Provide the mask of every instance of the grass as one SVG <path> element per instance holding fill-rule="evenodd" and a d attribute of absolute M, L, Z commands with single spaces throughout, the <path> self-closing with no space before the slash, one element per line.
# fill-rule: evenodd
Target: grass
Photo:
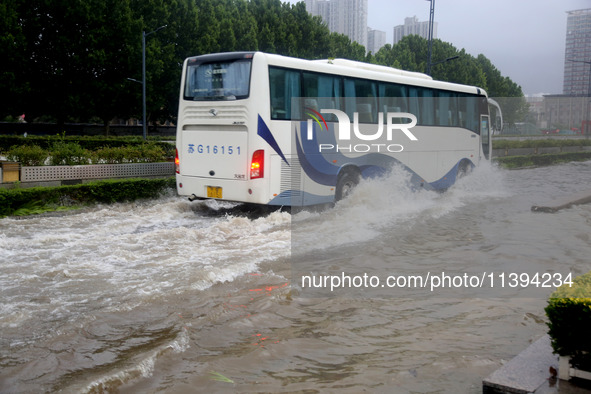
<path fill-rule="evenodd" d="M 66 211 L 78 209 L 82 206 L 76 205 L 63 205 L 47 204 L 41 200 L 37 200 L 25 204 L 21 206 L 17 209 L 12 212 L 11 216 L 16 216 L 16 217 L 33 215 L 51 212 Z"/>
<path fill-rule="evenodd" d="M 230 383 L 234 384 L 234 381 L 219 373 L 214 371 L 210 371 L 210 379 L 213 380 L 223 382 Z"/>
<path fill-rule="evenodd" d="M 74 185 L 69 185 L 54 187 L 41 187 L 23 188 L 17 187 L 10 189 L 0 189 L 0 217 L 13 216 L 20 216 L 72 209 L 97 203 L 111 203 L 156 198 L 176 187 L 175 177 L 169 178 L 147 179 L 136 178 L 97 181 Z"/>
<path fill-rule="evenodd" d="M 517 140 L 495 139 L 492 140 L 493 149 L 505 149 L 528 148 L 553 147 L 572 146 L 591 146 L 591 139 L 553 139 L 547 138 L 545 139 L 537 139 Z"/>
<path fill-rule="evenodd" d="M 528 167 L 534 167 L 545 166 L 576 161 L 584 161 L 591 160 L 591 151 L 585 151 L 583 152 L 571 152 L 567 153 L 545 154 L 528 155 L 518 156 L 506 156 L 493 158 L 493 160 L 503 167 L 509 169 L 514 169 Z"/>

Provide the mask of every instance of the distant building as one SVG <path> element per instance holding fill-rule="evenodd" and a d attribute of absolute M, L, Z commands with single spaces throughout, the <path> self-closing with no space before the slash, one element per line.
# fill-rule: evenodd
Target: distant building
<path fill-rule="evenodd" d="M 418 35 L 426 39 L 430 38 L 429 37 L 429 21 L 419 22 L 417 16 L 405 18 L 404 25 L 395 26 L 393 30 L 393 44 L 398 43 L 404 36 L 411 35 Z M 433 38 L 437 38 L 437 22 L 433 22 Z"/>
<path fill-rule="evenodd" d="M 544 96 L 537 96 L 539 95 L 530 96 L 526 95 L 525 98 L 529 106 L 529 116 L 532 121 L 535 125 L 541 129 L 548 129 L 548 124 L 547 120 L 545 116 L 546 106 L 546 100 Z"/>
<path fill-rule="evenodd" d="M 583 124 L 585 120 L 590 119 L 589 97 L 586 95 L 544 95 L 544 118 L 546 127 L 567 130 L 572 130 L 581 131 L 585 134 L 589 134 L 591 130 Z"/>
<path fill-rule="evenodd" d="M 367 30 L 368 31 L 367 36 L 367 42 L 366 51 L 375 54 L 382 47 L 386 44 L 386 32 L 372 29 L 368 27 Z"/>
<path fill-rule="evenodd" d="M 584 10 L 567 11 L 567 18 L 566 45 L 565 52 L 564 71 L 563 94 L 568 95 L 582 95 L 591 96 L 591 9 L 582 9 Z"/>
<path fill-rule="evenodd" d="M 362 45 L 367 48 L 368 40 L 367 20 L 368 12 L 368 0 L 305 0 L 306 9 L 310 14 L 321 16 L 323 20 L 327 25 L 330 31 L 343 34 L 347 36 L 352 40 Z"/>
<path fill-rule="evenodd" d="M 591 105 L 590 101 L 591 93 L 591 9 L 567 11 L 567 24 L 565 46 L 563 95 L 545 95 L 544 117 L 548 127 L 576 130 L 580 130 L 585 134 L 591 134 L 589 121 L 591 117 Z"/>

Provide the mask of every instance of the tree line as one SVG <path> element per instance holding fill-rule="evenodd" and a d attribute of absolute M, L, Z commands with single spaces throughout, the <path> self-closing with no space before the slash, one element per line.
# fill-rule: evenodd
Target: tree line
<path fill-rule="evenodd" d="M 146 81 L 148 114 L 151 121 L 175 120 L 177 115 L 181 66 L 186 57 L 209 53 L 231 51 L 261 51 L 308 59 L 331 58 L 339 57 L 397 67 L 411 71 L 425 71 L 427 58 L 427 41 L 417 36 L 406 37 L 396 45 L 387 45 L 374 54 L 366 54 L 364 47 L 341 34 L 331 33 L 320 17 L 308 15 L 303 2 L 292 4 L 277 0 L 29 0 L 4 0 L 0 5 L 0 68 L 0 119 L 11 119 L 25 112 L 27 121 L 74 122 L 101 122 L 106 125 L 114 118 L 139 118 L 141 113 L 141 89 L 142 35 L 165 25 L 163 29 L 146 37 Z M 433 66 L 432 74 L 435 79 L 480 86 L 495 96 L 523 96 L 520 87 L 499 72 L 484 55 L 474 57 L 440 40 L 433 42 L 433 61 L 458 55 L 456 60 Z"/>

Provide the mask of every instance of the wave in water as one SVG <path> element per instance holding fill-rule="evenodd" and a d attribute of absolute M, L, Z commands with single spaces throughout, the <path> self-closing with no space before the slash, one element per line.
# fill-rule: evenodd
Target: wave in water
<path fill-rule="evenodd" d="M 348 198 L 336 204 L 334 208 L 321 212 L 300 212 L 292 217 L 292 251 L 297 254 L 320 249 L 328 249 L 342 245 L 368 241 L 380 235 L 383 229 L 411 222 L 420 217 L 436 218 L 458 209 L 468 203 L 480 200 L 484 201 L 509 195 L 504 183 L 504 172 L 488 163 L 475 168 L 471 174 L 458 180 L 455 185 L 443 193 L 413 188 L 410 182 L 410 173 L 399 167 L 394 167 L 387 176 L 373 179 L 363 180 Z"/>

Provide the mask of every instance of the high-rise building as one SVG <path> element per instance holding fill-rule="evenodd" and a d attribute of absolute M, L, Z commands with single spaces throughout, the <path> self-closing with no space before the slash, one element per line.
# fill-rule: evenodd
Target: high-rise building
<path fill-rule="evenodd" d="M 429 21 L 419 22 L 417 16 L 405 18 L 404 25 L 395 26 L 393 30 L 393 44 L 398 43 L 404 36 L 411 35 L 418 35 L 426 39 L 430 38 L 429 37 Z M 437 38 L 437 22 L 433 22 L 433 38 Z"/>
<path fill-rule="evenodd" d="M 375 54 L 382 47 L 386 44 L 386 32 L 372 29 L 368 27 L 367 30 L 368 31 L 367 36 L 367 42 L 366 51 Z"/>
<path fill-rule="evenodd" d="M 324 22 L 328 25 L 330 30 L 330 16 L 331 0 L 305 0 L 306 9 L 308 13 L 317 16 L 321 16 Z"/>
<path fill-rule="evenodd" d="M 331 31 L 344 34 L 354 41 L 364 46 L 367 46 L 367 28 L 368 0 L 305 0 L 306 9 L 310 14 L 321 16 Z"/>
<path fill-rule="evenodd" d="M 582 9 L 584 10 L 567 11 L 567 18 L 566 45 L 565 51 L 564 70 L 563 94 L 568 95 L 580 95 L 591 96 L 591 9 Z"/>

